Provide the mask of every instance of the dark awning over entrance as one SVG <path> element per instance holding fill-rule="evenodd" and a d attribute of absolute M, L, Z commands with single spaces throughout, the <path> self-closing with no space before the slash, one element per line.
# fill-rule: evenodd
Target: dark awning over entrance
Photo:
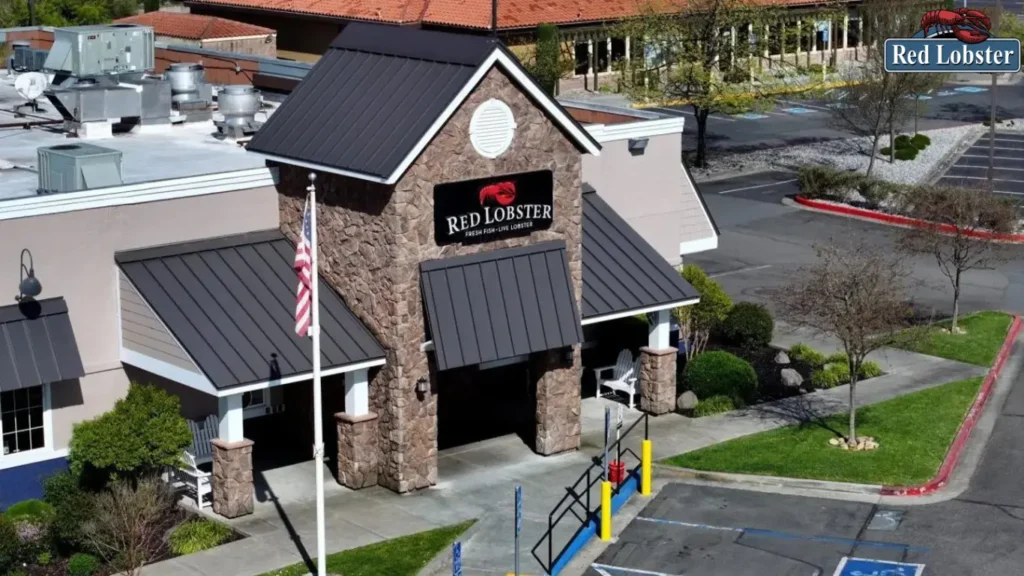
<path fill-rule="evenodd" d="M 24 301 L 20 304 L 0 308 L 0 391 L 7 391 L 82 377 L 85 373 L 71 324 L 66 303 L 61 297 L 36 301 Z"/>
<path fill-rule="evenodd" d="M 455 258 L 422 262 L 421 267 L 421 286 L 438 368 L 442 370 L 511 358 L 522 355 L 576 344 L 582 341 L 582 329 L 572 290 L 564 242 L 553 241 Z"/>
<path fill-rule="evenodd" d="M 589 186 L 585 186 L 583 197 L 583 264 L 582 315 L 585 323 L 593 323 L 669 306 L 695 302 L 700 294 L 682 278 L 678 272 Z"/>

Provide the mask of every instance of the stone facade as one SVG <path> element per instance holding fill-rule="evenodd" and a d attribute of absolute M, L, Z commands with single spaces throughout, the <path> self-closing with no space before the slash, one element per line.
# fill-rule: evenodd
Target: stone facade
<path fill-rule="evenodd" d="M 378 428 L 378 414 L 372 413 L 361 416 L 352 416 L 346 413 L 335 414 L 338 434 L 338 482 L 351 489 L 359 489 L 376 485 L 378 481 L 379 455 Z"/>
<path fill-rule="evenodd" d="M 671 348 L 658 350 L 647 347 L 641 347 L 640 375 L 639 380 L 641 396 L 640 401 L 640 409 L 654 415 L 659 415 L 672 412 L 676 404 L 676 371 L 677 349 Z"/>
<path fill-rule="evenodd" d="M 580 352 L 576 346 L 572 351 L 569 359 L 565 358 L 567 350 L 551 350 L 533 355 L 531 372 L 536 379 L 537 394 L 536 411 L 536 430 L 535 451 L 545 456 L 576 449 L 579 444 L 581 429 L 580 411 L 581 407 L 580 380 L 581 373 Z"/>
<path fill-rule="evenodd" d="M 394 187 L 330 174 L 318 174 L 320 270 L 387 350 L 387 362 L 370 382 L 371 410 L 379 414 L 380 484 L 400 492 L 427 487 L 437 481 L 437 404 L 438 376 L 431 354 L 420 351 L 426 332 L 419 277 L 420 262 L 550 240 L 565 240 L 575 299 L 580 302 L 582 274 L 581 253 L 582 218 L 581 153 L 572 142 L 498 67 L 491 70 Z M 437 245 L 434 239 L 433 188 L 437 184 L 525 172 L 550 168 L 554 175 L 554 219 L 550 228 L 528 236 L 471 245 Z M 564 392 L 563 378 L 576 377 L 575 385 L 578 389 L 579 354 L 574 352 L 572 366 L 555 368 L 539 382 L 538 405 L 545 405 L 542 429 L 545 439 L 538 444 L 550 449 L 577 445 L 578 421 L 574 437 L 556 443 L 553 433 L 572 432 L 568 414 L 579 411 L 579 392 Z M 467 131 L 474 108 L 489 98 L 499 98 L 512 108 L 518 126 L 510 149 L 496 159 L 486 159 L 474 151 Z M 290 238 L 297 239 L 309 170 L 282 165 L 279 186 L 282 229 Z M 417 395 L 414 384 L 422 377 L 431 381 L 431 391 Z M 539 398 L 549 392 L 559 397 L 556 402 Z"/>
<path fill-rule="evenodd" d="M 212 479 L 213 507 L 214 512 L 227 518 L 234 518 L 253 513 L 254 507 L 254 492 L 252 458 L 253 441 L 247 440 L 231 443 L 216 439 L 212 441 L 213 473 Z"/>

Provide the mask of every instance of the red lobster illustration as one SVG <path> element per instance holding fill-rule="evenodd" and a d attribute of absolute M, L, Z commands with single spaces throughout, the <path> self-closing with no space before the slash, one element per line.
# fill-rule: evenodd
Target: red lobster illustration
<path fill-rule="evenodd" d="M 480 204 L 483 205 L 488 201 L 492 201 L 501 206 L 508 206 L 515 200 L 516 194 L 516 188 L 514 182 L 506 181 L 485 186 L 480 189 L 479 198 Z"/>
<path fill-rule="evenodd" d="M 991 20 L 985 14 L 977 10 L 964 8 L 951 9 L 941 9 L 928 12 L 923 16 L 921 23 L 922 30 L 926 31 L 934 26 L 939 25 L 951 27 L 955 38 L 967 44 L 977 44 L 990 37 Z"/>

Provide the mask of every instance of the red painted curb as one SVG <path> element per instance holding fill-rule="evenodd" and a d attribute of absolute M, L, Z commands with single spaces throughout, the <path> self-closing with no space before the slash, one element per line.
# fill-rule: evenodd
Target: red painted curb
<path fill-rule="evenodd" d="M 948 224 L 935 224 L 927 221 L 904 216 L 884 213 L 872 210 L 837 204 L 829 202 L 816 200 L 797 195 L 794 200 L 799 204 L 813 209 L 842 215 L 859 217 L 887 224 L 920 228 L 932 228 L 937 226 L 939 231 L 951 234 L 957 233 L 956 227 Z M 1005 242 L 1024 243 L 1024 234 L 1007 234 L 971 230 L 962 232 L 965 236 L 982 239 L 991 239 Z"/>
<path fill-rule="evenodd" d="M 978 420 L 999 375 L 1012 348 L 1013 343 L 1022 327 L 1021 316 L 1015 315 L 1003 344 L 992 367 L 989 371 L 978 393 L 974 402 L 966 415 L 936 476 L 922 485 L 897 487 L 883 486 L 879 494 L 886 496 L 919 496 L 933 493 L 943 487 L 947 482 L 949 476 L 956 465 L 970 435 Z"/>

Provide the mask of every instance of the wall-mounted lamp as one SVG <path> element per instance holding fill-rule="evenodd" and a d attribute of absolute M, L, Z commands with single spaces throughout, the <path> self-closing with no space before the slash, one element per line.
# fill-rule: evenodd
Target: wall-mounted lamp
<path fill-rule="evenodd" d="M 628 149 L 632 155 L 643 155 L 648 144 L 649 140 L 648 138 L 633 138 L 628 140 Z"/>
<path fill-rule="evenodd" d="M 20 301 L 24 299 L 31 299 L 39 295 L 42 290 L 41 284 L 35 275 L 33 258 L 31 253 L 27 248 L 22 250 L 21 254 L 20 271 L 19 294 L 16 299 Z M 28 257 L 28 266 L 26 266 L 25 261 L 26 254 Z"/>
<path fill-rule="evenodd" d="M 420 394 L 426 394 L 428 391 L 428 380 L 422 377 L 417 380 L 416 385 L 416 392 Z"/>

